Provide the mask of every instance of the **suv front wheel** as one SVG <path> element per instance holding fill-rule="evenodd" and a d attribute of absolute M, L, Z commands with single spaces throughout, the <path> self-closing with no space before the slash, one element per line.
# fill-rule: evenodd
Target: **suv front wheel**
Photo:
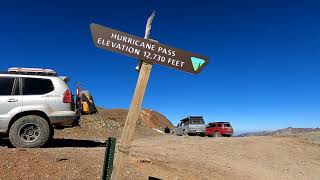
<path fill-rule="evenodd" d="M 16 147 L 29 148 L 33 148 L 40 147 L 46 144 L 50 137 L 51 131 L 50 132 L 50 127 L 47 121 L 43 118 L 38 116 L 33 115 L 29 115 L 20 118 L 16 121 L 13 124 L 10 129 L 9 134 L 9 138 L 12 145 Z"/>

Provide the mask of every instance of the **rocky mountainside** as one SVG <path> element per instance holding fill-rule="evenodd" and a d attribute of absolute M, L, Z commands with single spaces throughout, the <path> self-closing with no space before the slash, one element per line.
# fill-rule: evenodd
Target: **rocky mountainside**
<path fill-rule="evenodd" d="M 281 129 L 277 130 L 272 132 L 270 135 L 277 136 L 293 135 L 294 134 L 304 133 L 315 132 L 320 131 L 320 128 L 297 128 L 287 127 L 289 128 Z"/>
<path fill-rule="evenodd" d="M 238 137 L 243 137 L 258 136 L 266 136 L 270 134 L 271 133 L 273 132 L 271 131 L 259 131 L 257 132 L 248 132 L 239 134 Z"/>
<path fill-rule="evenodd" d="M 274 131 L 266 131 L 252 132 L 244 133 L 237 136 L 241 137 L 258 136 L 284 136 L 298 134 L 303 133 L 316 132 L 320 131 L 320 128 L 295 128 L 289 127 L 287 128 L 281 129 Z"/>

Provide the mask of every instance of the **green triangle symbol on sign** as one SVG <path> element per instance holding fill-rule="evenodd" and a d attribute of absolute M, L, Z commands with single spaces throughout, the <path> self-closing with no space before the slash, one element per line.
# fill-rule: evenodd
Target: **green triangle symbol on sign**
<path fill-rule="evenodd" d="M 199 58 L 193 57 L 191 57 L 192 64 L 195 71 L 197 71 L 205 62 L 205 60 Z"/>

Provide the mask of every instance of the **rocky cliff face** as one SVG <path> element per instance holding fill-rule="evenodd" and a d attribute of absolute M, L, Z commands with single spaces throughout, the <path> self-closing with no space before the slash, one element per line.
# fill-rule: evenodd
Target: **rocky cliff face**
<path fill-rule="evenodd" d="M 143 109 L 140 114 L 141 119 L 140 117 L 142 123 L 143 123 L 148 127 L 158 129 L 163 129 L 166 127 L 168 127 L 172 129 L 174 128 L 173 124 L 163 115 L 158 112 L 152 110 L 144 109 Z"/>

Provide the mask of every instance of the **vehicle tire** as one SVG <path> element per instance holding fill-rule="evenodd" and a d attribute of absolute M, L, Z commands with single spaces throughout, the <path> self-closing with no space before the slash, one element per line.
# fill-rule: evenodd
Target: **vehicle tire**
<path fill-rule="evenodd" d="M 183 136 L 189 136 L 189 135 L 186 130 L 183 130 Z"/>
<path fill-rule="evenodd" d="M 30 115 L 22 117 L 21 118 L 14 122 L 10 129 L 9 134 L 9 138 L 12 145 L 16 147 L 27 148 L 35 148 L 40 147 L 46 144 L 51 136 L 51 132 L 50 127 L 47 121 L 43 118 L 38 116 L 33 115 Z"/>
<path fill-rule="evenodd" d="M 53 126 L 49 126 L 50 128 L 49 142 L 50 141 L 52 141 L 54 136 L 54 127 Z"/>
<path fill-rule="evenodd" d="M 78 119 L 74 121 L 71 126 L 74 127 L 80 127 L 80 119 Z"/>
<path fill-rule="evenodd" d="M 213 135 L 213 137 L 222 137 L 220 133 L 219 132 L 215 132 Z"/>

